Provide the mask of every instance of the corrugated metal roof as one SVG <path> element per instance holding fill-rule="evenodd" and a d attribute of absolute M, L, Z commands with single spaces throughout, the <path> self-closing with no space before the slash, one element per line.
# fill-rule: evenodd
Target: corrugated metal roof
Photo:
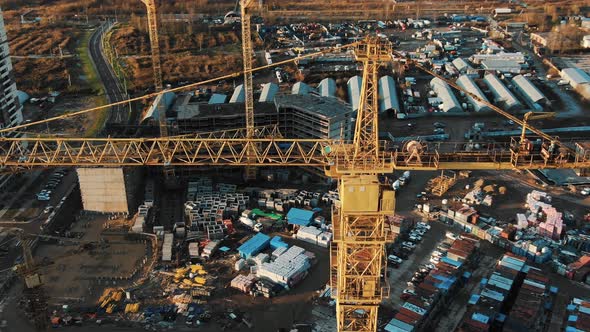
<path fill-rule="evenodd" d="M 463 72 L 462 73 L 468 70 L 468 69 L 472 69 L 472 67 L 467 61 L 462 58 L 457 58 L 452 61 L 452 62 L 459 72 Z"/>
<path fill-rule="evenodd" d="M 378 89 L 379 107 L 379 112 L 384 112 L 389 110 L 393 110 L 397 112 L 400 110 L 400 105 L 398 97 L 394 79 L 390 76 L 384 76 L 379 79 Z"/>
<path fill-rule="evenodd" d="M 533 103 L 537 103 L 546 101 L 546 97 L 542 94 L 540 90 L 525 77 L 521 75 L 516 75 L 512 80 L 515 85 L 520 91 L 529 101 Z"/>
<path fill-rule="evenodd" d="M 306 84 L 302 82 L 298 82 L 294 84 L 292 88 L 292 94 L 301 95 L 307 95 L 313 89 Z"/>
<path fill-rule="evenodd" d="M 318 90 L 321 96 L 326 97 L 335 97 L 337 88 L 335 79 L 329 78 L 325 78 L 320 82 L 318 86 Z"/>
<path fill-rule="evenodd" d="M 259 102 L 271 102 L 273 101 L 275 96 L 279 90 L 279 86 L 277 84 L 273 83 L 265 83 L 267 84 L 263 84 L 263 86 L 261 94 L 259 98 Z"/>
<path fill-rule="evenodd" d="M 360 93 L 362 83 L 362 79 L 361 77 L 357 75 L 349 79 L 347 83 L 348 91 L 349 102 L 351 105 L 353 111 L 357 111 L 359 107 Z"/>
<path fill-rule="evenodd" d="M 213 94 L 209 100 L 208 104 L 224 104 L 227 98 L 227 95 L 223 94 Z"/>
<path fill-rule="evenodd" d="M 566 68 L 561 71 L 561 78 L 567 81 L 575 88 L 579 85 L 584 84 L 590 83 L 590 75 L 589 75 L 584 71 L 579 68 Z"/>
<path fill-rule="evenodd" d="M 475 83 L 469 76 L 465 75 L 461 75 L 456 82 L 459 86 L 487 102 L 490 102 L 487 98 Z M 490 107 L 481 102 L 476 100 L 468 95 L 468 101 L 473 105 L 475 112 L 484 111 L 489 111 Z"/>
<path fill-rule="evenodd" d="M 516 109 L 521 107 L 521 104 L 507 87 L 502 83 L 498 77 L 490 73 L 489 73 L 484 76 L 484 80 L 489 87 L 491 91 L 494 96 L 496 103 L 500 102 L 504 103 L 504 108 L 510 110 Z"/>
<path fill-rule="evenodd" d="M 309 225 L 313 219 L 313 215 L 314 215 L 313 211 L 306 210 L 295 208 L 291 208 L 288 213 L 287 215 L 287 219 L 288 223 L 293 224 L 301 225 L 305 226 L 309 226 Z"/>
<path fill-rule="evenodd" d="M 453 92 L 450 86 L 445 82 L 440 79 L 435 77 L 431 80 L 430 85 L 439 98 L 443 99 L 443 103 L 438 107 L 445 112 L 461 112 L 462 110 L 461 106 Z"/>
<path fill-rule="evenodd" d="M 239 84 L 235 89 L 230 99 L 229 103 L 241 103 L 245 101 L 245 93 L 243 84 Z"/>
<path fill-rule="evenodd" d="M 258 233 L 243 244 L 238 248 L 240 255 L 245 258 L 248 258 L 258 253 L 269 245 L 270 241 L 270 237 L 262 233 Z"/>

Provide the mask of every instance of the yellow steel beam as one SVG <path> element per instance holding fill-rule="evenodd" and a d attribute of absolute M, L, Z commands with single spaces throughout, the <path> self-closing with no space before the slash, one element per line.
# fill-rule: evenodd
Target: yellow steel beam
<path fill-rule="evenodd" d="M 424 151 L 419 162 L 410 159 L 410 152 L 384 150 L 382 141 L 377 160 L 359 160 L 354 157 L 354 143 L 330 139 L 238 138 L 234 137 L 215 138 L 190 137 L 142 138 L 0 138 L 0 166 L 103 166 L 107 167 L 128 166 L 194 166 L 207 165 L 230 166 L 317 166 L 327 168 L 328 175 L 335 177 L 347 174 L 389 173 L 395 170 L 476 169 L 530 169 L 553 168 L 581 168 L 590 167 L 590 153 L 580 144 L 575 152 L 560 150 L 548 156 L 544 149 L 524 155 L 518 153 L 518 136 L 511 146 L 499 145 L 480 151 L 450 150 L 443 144 L 435 144 Z M 551 142 L 542 142 L 546 146 Z"/>

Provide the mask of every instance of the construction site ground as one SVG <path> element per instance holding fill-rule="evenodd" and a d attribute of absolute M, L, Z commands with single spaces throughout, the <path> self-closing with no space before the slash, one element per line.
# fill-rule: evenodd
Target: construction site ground
<path fill-rule="evenodd" d="M 83 217 L 72 225 L 71 232 L 83 235 L 77 240 L 81 242 L 71 244 L 41 243 L 36 251 L 36 261 L 42 262 L 45 257 L 55 262 L 41 269 L 45 284 L 45 290 L 50 299 L 50 304 L 69 303 L 84 305 L 94 305 L 105 287 L 107 287 L 106 280 L 99 284 L 94 278 L 111 279 L 130 275 L 137 266 L 137 262 L 146 256 L 146 244 L 139 242 L 127 241 L 123 235 L 103 235 L 103 226 L 107 220 L 107 216 L 89 216 Z M 80 250 L 80 246 L 89 242 L 97 243 L 92 250 Z M 123 286 L 129 283 L 122 282 L 118 285 L 110 281 L 108 286 Z"/>

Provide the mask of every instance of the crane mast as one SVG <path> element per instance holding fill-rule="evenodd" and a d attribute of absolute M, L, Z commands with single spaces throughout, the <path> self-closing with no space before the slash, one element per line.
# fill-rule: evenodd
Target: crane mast
<path fill-rule="evenodd" d="M 344 169 L 339 171 L 339 191 L 342 205 L 338 208 L 333 209 L 332 220 L 334 227 L 334 244 L 331 248 L 331 279 L 332 295 L 336 301 L 337 328 L 341 332 L 364 331 L 377 331 L 378 307 L 384 297 L 389 296 L 389 285 L 381 283 L 381 275 L 386 273 L 385 244 L 393 240 L 392 233 L 386 228 L 385 217 L 393 214 L 395 202 L 394 193 L 391 189 L 387 190 L 380 184 L 377 174 L 383 172 L 381 166 L 384 161 L 378 137 L 378 71 L 382 62 L 391 60 L 392 49 L 391 44 L 378 38 L 368 38 L 366 42 L 354 49 L 356 59 L 363 63 L 363 78 L 357 114 L 353 147 L 353 154 L 350 164 Z"/>
<path fill-rule="evenodd" d="M 246 129 L 246 138 L 254 138 L 254 111 L 253 88 L 252 65 L 252 60 L 253 52 L 251 32 L 251 19 L 250 10 L 256 0 L 241 0 L 241 13 L 242 35 L 242 43 L 244 80 L 243 85 L 245 101 Z M 246 180 L 252 180 L 256 178 L 256 168 L 249 166 L 245 168 L 245 176 Z M 253 155 L 252 151 L 249 151 L 248 155 L 251 156 Z"/>

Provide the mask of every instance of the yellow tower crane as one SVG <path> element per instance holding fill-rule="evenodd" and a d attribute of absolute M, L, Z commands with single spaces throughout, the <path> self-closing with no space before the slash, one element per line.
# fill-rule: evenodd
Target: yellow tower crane
<path fill-rule="evenodd" d="M 550 143 L 560 149 L 558 154 L 532 150 L 523 156 L 519 144 L 496 144 L 484 151 L 451 150 L 440 144 L 425 147 L 421 143 L 409 144 L 401 150 L 390 151 L 378 137 L 377 79 L 379 66 L 392 59 L 395 54 L 389 42 L 376 38 L 369 38 L 353 45 L 357 60 L 363 63 L 363 83 L 353 142 L 336 139 L 293 139 L 270 137 L 255 138 L 228 136 L 215 137 L 183 136 L 152 138 L 0 138 L 0 168 L 15 169 L 55 166 L 91 167 L 152 166 L 173 166 L 196 167 L 204 165 L 213 166 L 270 166 L 277 167 L 312 166 L 323 167 L 327 175 L 338 179 L 341 206 L 333 210 L 332 219 L 334 226 L 334 245 L 331 249 L 331 284 L 337 305 L 338 332 L 376 331 L 378 307 L 382 299 L 388 295 L 389 285 L 381 283 L 381 275 L 386 269 L 385 244 L 393 239 L 384 217 L 393 214 L 395 205 L 394 192 L 378 181 L 378 174 L 389 174 L 396 170 L 460 170 L 464 169 L 497 170 L 558 168 L 590 168 L 590 144 L 561 142 L 487 102 L 493 110 L 539 136 L 543 144 Z M 0 129 L 0 133 L 63 118 L 62 116 L 10 128 Z M 445 79 L 452 86 L 473 96 L 452 82 Z M 101 108 L 71 113 L 82 114 Z"/>
<path fill-rule="evenodd" d="M 252 73 L 253 59 L 253 53 L 251 23 L 251 16 L 250 11 L 258 1 L 256 0 L 240 0 L 241 13 L 242 35 L 243 71 L 243 76 L 244 80 L 243 85 L 245 101 L 246 131 L 246 138 L 254 138 L 254 111 L 253 88 L 253 78 Z M 245 168 L 245 176 L 246 180 L 252 180 L 256 178 L 256 168 L 249 166 Z M 252 150 L 247 155 L 253 156 Z"/>

